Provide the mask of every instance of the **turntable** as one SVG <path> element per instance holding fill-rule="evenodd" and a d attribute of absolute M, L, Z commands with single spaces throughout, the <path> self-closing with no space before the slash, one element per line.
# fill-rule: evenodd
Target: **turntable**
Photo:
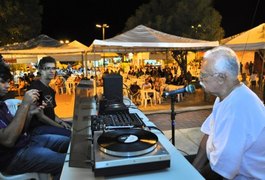
<path fill-rule="evenodd" d="M 159 141 L 156 135 L 152 132 L 141 129 L 120 129 L 111 131 L 104 132 L 100 131 L 96 131 L 94 135 L 94 176 L 110 176 L 115 175 L 126 174 L 136 172 L 155 170 L 162 169 L 170 167 L 170 156 L 166 149 L 162 145 Z"/>

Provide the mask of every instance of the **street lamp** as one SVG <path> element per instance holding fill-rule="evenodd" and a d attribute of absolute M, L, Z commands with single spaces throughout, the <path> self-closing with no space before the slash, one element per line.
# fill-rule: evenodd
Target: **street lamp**
<path fill-rule="evenodd" d="M 109 28 L 109 25 L 107 24 L 96 24 L 97 29 L 98 28 L 102 28 L 102 38 L 104 41 L 105 37 L 105 28 Z"/>
<path fill-rule="evenodd" d="M 96 24 L 97 29 L 98 28 L 102 28 L 102 38 L 104 41 L 105 37 L 105 28 L 109 28 L 109 25 L 107 24 Z M 105 69 L 105 53 L 103 53 L 103 61 L 104 71 Z"/>
<path fill-rule="evenodd" d="M 69 40 L 60 40 L 60 43 L 63 44 L 68 44 L 69 42 Z"/>

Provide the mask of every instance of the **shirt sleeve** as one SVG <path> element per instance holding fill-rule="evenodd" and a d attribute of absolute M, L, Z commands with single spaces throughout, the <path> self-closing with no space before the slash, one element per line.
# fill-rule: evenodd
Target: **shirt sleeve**
<path fill-rule="evenodd" d="M 206 119 L 204 122 L 201 127 L 201 131 L 205 134 L 209 135 L 210 133 L 210 124 L 212 117 L 212 112 Z"/>

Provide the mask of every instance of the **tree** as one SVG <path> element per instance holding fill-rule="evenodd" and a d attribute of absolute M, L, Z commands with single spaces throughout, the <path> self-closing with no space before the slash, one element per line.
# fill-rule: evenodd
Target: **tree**
<path fill-rule="evenodd" d="M 41 30 L 41 21 L 42 7 L 39 3 L 39 0 L 0 0 L 0 45 L 5 45 L 9 43 L 20 42 L 30 39 L 40 34 Z"/>
<path fill-rule="evenodd" d="M 131 29 L 140 24 L 142 24 L 157 30 L 171 34 L 184 37 L 197 39 L 208 40 L 218 40 L 222 39 L 224 35 L 224 29 L 220 26 L 222 17 L 212 6 L 212 0 L 151 0 L 150 2 L 139 7 L 136 11 L 135 15 L 131 16 L 126 22 L 125 31 Z M 187 64 L 187 52 L 178 51 L 174 51 L 173 55 L 175 59 L 181 68 L 184 73 L 186 73 L 186 69 L 182 69 L 182 68 L 186 68 Z"/>

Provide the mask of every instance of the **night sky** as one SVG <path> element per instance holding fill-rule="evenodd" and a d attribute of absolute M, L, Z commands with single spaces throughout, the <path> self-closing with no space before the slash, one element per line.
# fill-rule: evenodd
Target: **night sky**
<path fill-rule="evenodd" d="M 107 23 L 111 28 L 106 29 L 105 38 L 110 38 L 122 32 L 124 28 L 126 20 L 135 13 L 135 10 L 142 4 L 149 2 L 149 0 L 76 0 L 72 1 L 58 0 L 42 0 L 43 8 L 43 12 L 42 33 L 58 40 L 65 39 L 71 40 L 69 41 L 77 40 L 86 45 L 90 45 L 94 39 L 102 39 L 102 31 L 94 25 L 98 23 L 100 24 Z M 227 37 L 242 32 L 265 22 L 265 0 L 215 0 L 214 5 L 215 9 L 220 12 L 223 18 L 221 26 L 225 29 L 225 37 Z M 256 7 L 259 1 L 259 5 L 255 17 L 253 18 Z"/>

